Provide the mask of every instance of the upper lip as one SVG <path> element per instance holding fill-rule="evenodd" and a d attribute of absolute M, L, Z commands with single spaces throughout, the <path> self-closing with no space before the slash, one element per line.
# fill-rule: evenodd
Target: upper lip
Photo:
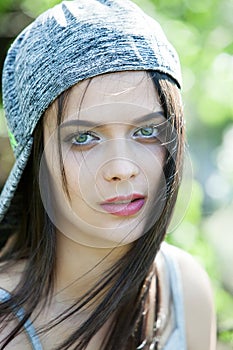
<path fill-rule="evenodd" d="M 114 197 L 107 199 L 103 202 L 100 204 L 115 203 L 119 203 L 125 202 L 125 203 L 133 201 L 133 200 L 145 198 L 145 196 L 137 193 L 132 193 L 134 194 L 127 195 L 123 195 Z"/>

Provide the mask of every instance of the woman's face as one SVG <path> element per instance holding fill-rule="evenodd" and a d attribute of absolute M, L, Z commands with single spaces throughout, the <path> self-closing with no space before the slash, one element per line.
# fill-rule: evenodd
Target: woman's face
<path fill-rule="evenodd" d="M 166 123 L 163 110 L 160 104 L 158 95 L 152 81 L 146 72 L 123 72 L 106 74 L 82 82 L 76 85 L 71 89 L 65 106 L 63 123 L 57 128 L 57 108 L 54 102 L 47 111 L 44 120 L 44 141 L 45 147 L 41 165 L 45 162 L 47 166 L 52 189 L 52 194 L 44 186 L 48 175 L 41 166 L 40 178 L 40 185 L 43 202 L 50 218 L 60 232 L 76 242 L 86 245 L 97 247 L 111 247 L 131 243 L 142 235 L 145 231 L 145 224 L 147 231 L 160 215 L 163 201 L 159 200 L 166 190 L 163 172 L 163 166 L 166 150 L 162 142 Z M 66 178 L 68 194 L 65 188 L 62 178 L 59 155 L 59 143 Z M 148 221 L 148 214 L 154 206 L 153 220 Z M 58 133 L 60 138 L 60 144 L 58 140 Z"/>

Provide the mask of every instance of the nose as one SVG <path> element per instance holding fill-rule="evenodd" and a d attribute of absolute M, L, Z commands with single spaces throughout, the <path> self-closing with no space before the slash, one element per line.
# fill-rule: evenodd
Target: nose
<path fill-rule="evenodd" d="M 109 182 L 116 182 L 132 180 L 134 178 L 139 174 L 139 167 L 134 163 L 130 160 L 126 159 L 112 159 L 112 160 L 106 163 L 103 169 L 103 175 L 105 180 Z"/>

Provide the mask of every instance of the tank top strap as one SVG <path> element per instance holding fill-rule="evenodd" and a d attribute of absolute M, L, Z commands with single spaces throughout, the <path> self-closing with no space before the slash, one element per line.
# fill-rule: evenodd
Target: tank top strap
<path fill-rule="evenodd" d="M 24 326 L 26 333 L 31 344 L 33 350 L 43 350 L 41 343 L 34 327 L 31 321 L 29 319 L 25 322 Z M 0 288 L 0 301 L 4 302 L 5 301 L 9 300 L 11 298 L 11 294 L 5 290 Z M 23 318 L 25 314 L 23 308 L 19 308 L 21 309 L 14 310 L 15 316 L 21 321 Z"/>
<path fill-rule="evenodd" d="M 184 304 L 183 292 L 182 287 L 182 280 L 180 270 L 178 264 L 176 260 L 171 246 L 164 241 L 161 246 L 161 252 L 163 256 L 168 270 L 170 286 L 172 294 L 174 311 L 175 313 L 176 327 L 163 350 L 173 350 L 175 345 L 175 349 L 183 350 L 187 350 L 186 340 L 185 327 Z"/>

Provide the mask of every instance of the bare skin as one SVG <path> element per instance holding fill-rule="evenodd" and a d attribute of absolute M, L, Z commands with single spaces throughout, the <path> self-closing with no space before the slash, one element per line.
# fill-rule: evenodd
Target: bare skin
<path fill-rule="evenodd" d="M 171 250 L 178 262 L 181 272 L 183 286 L 184 304 L 186 323 L 187 350 L 216 350 L 216 322 L 214 312 L 213 298 L 210 285 L 209 280 L 205 272 L 195 260 L 190 255 L 175 247 L 174 246 Z M 11 291 L 14 287 L 20 277 L 20 271 L 23 267 L 23 264 L 17 264 L 8 274 L 2 275 L 0 281 L 2 288 Z M 14 339 L 6 349 L 13 350 L 28 350 L 32 348 L 28 341 L 27 336 L 23 333 Z M 65 305 L 57 300 L 51 308 L 35 321 L 34 325 L 36 328 L 50 321 L 48 315 L 55 314 Z M 60 329 L 40 337 L 41 342 L 45 349 L 50 349 L 57 341 L 57 334 L 65 334 L 65 329 L 61 326 Z M 97 350 L 107 332 L 108 324 L 106 324 L 96 335 L 88 345 L 87 350 Z M 164 262 L 160 254 L 156 259 L 159 272 L 163 281 L 166 277 L 166 272 L 164 269 Z M 168 330 L 173 328 L 171 322 L 164 331 L 162 338 L 162 342 L 164 345 L 170 334 Z M 168 301 L 167 286 L 162 286 L 163 302 L 165 305 Z M 6 333 L 2 332 L 0 338 L 1 340 Z M 8 331 L 12 327 L 9 325 Z"/>
<path fill-rule="evenodd" d="M 92 139 L 80 148 L 80 135 L 70 138 L 69 134 L 75 133 L 64 127 L 65 132 L 63 145 L 65 152 L 65 167 L 72 206 L 70 207 L 65 194 L 58 189 L 62 188 L 57 162 L 56 148 L 50 141 L 56 128 L 56 111 L 52 106 L 46 113 L 44 121 L 45 140 L 45 157 L 49 164 L 49 170 L 53 180 L 56 198 L 56 208 L 59 215 L 55 219 L 57 226 L 57 260 L 55 289 L 52 302 L 33 322 L 36 329 L 46 324 L 50 324 L 52 318 L 59 314 L 92 287 L 102 274 L 128 250 L 133 242 L 142 234 L 144 221 L 152 200 L 151 196 L 160 186 L 161 171 L 165 152 L 164 147 L 155 139 L 144 134 L 153 129 L 151 123 L 158 125 L 164 122 L 164 116 L 153 83 L 147 79 L 146 73 L 141 72 L 133 73 L 126 72 L 111 74 L 98 78 L 89 86 L 85 95 L 85 99 L 80 99 L 80 87 L 83 92 L 86 88 L 86 81 L 73 89 L 66 109 L 65 122 L 80 118 L 77 112 L 82 101 L 81 117 L 87 122 L 97 122 L 98 127 L 94 128 L 95 134 L 87 137 Z M 215 350 L 215 326 L 212 295 L 208 279 L 205 273 L 188 254 L 174 248 L 173 253 L 180 266 L 183 284 L 188 350 Z M 110 198 L 117 194 L 128 194 L 133 192 L 142 193 L 146 199 L 143 209 L 132 215 L 117 216 L 101 210 L 99 197 Z M 72 330 L 89 316 L 87 312 L 82 312 L 74 318 L 66 321 L 40 337 L 42 345 L 45 349 L 50 349 L 71 334 Z M 18 264 L 0 278 L 0 286 L 9 291 L 13 290 L 20 278 L 23 264 Z M 169 296 L 167 292 L 169 288 L 166 278 L 167 271 L 160 253 L 157 258 L 158 270 L 164 283 L 161 285 L 165 306 L 168 302 Z M 98 350 L 105 337 L 111 320 L 108 321 L 89 343 L 87 350 Z M 6 349 L 26 350 L 31 348 L 24 332 L 13 340 Z M 172 317 L 170 323 L 163 332 L 161 343 L 165 344 L 172 328 Z M 152 121 L 134 122 L 143 117 L 153 114 Z M 79 170 L 86 175 L 78 183 Z M 85 141 L 84 128 L 81 126 L 82 137 Z M 93 183 L 97 183 L 96 194 L 93 188 Z M 0 340 L 8 333 L 2 332 Z M 67 138 L 71 144 L 67 147 Z M 9 324 L 8 331 L 13 327 Z M 83 158 L 87 161 L 82 163 Z M 90 177 L 94 173 L 94 178 Z"/>

